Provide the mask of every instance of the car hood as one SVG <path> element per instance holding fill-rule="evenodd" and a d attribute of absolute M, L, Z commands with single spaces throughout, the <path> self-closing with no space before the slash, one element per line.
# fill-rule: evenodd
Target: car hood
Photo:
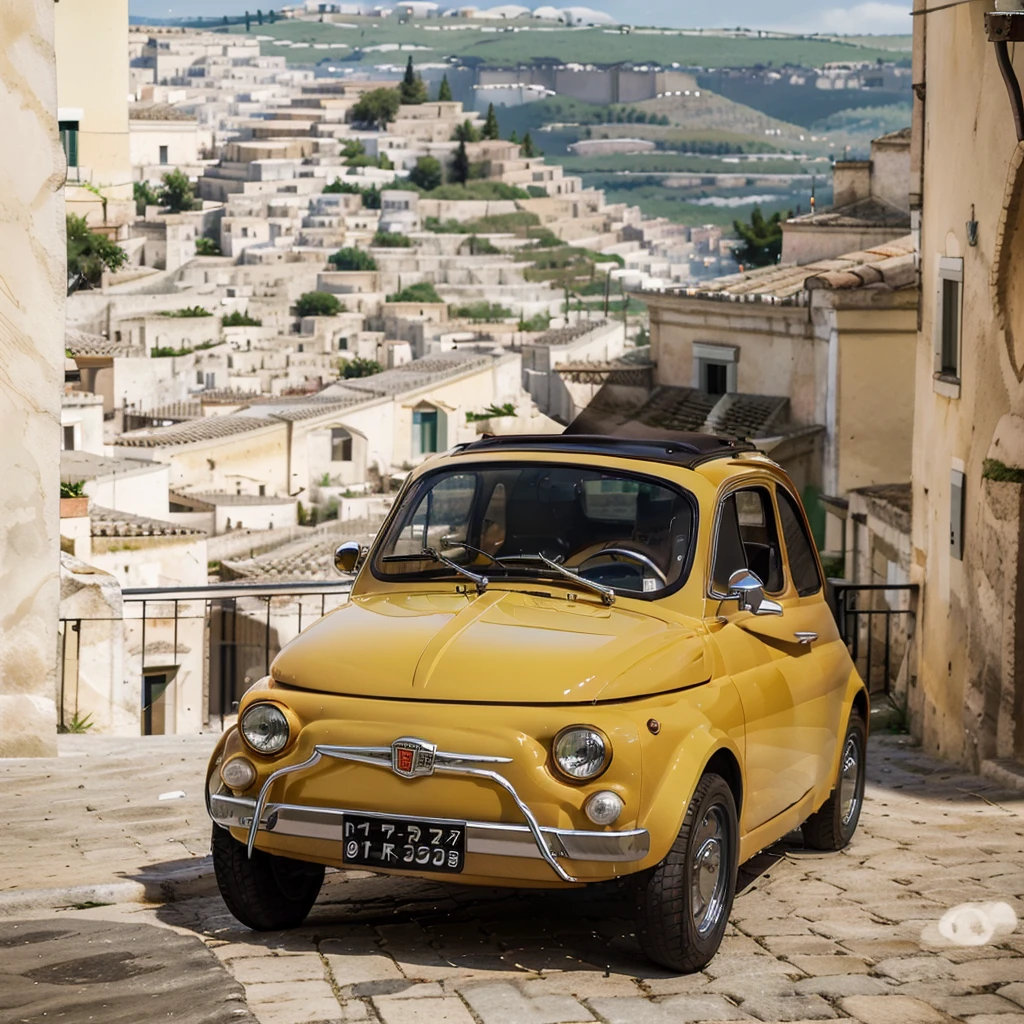
<path fill-rule="evenodd" d="M 648 613 L 616 605 L 609 607 L 586 600 L 570 601 L 492 589 L 479 596 L 423 592 L 359 597 L 317 622 L 279 653 L 270 671 L 275 681 L 305 689 L 358 696 L 431 701 L 532 704 L 591 703 L 598 700 L 619 700 L 694 686 L 707 680 L 704 638 L 693 629 Z"/>

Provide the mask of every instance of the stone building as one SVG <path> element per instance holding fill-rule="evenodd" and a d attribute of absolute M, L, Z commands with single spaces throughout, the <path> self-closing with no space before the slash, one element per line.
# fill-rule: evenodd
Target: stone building
<path fill-rule="evenodd" d="M 1024 31 L 1024 13 L 986 14 L 983 5 L 965 4 L 926 12 L 923 0 L 916 0 L 914 24 L 914 135 L 911 186 L 913 213 L 920 226 L 921 307 L 916 361 L 911 575 L 920 589 L 916 671 L 908 696 L 912 725 L 927 750 L 975 767 L 992 759 L 1024 759 L 1024 623 L 1022 543 L 1024 532 L 1024 270 L 1024 115 L 1017 83 L 1024 75 Z"/>
<path fill-rule="evenodd" d="M 58 136 L 54 33 L 55 4 L 48 0 L 25 0 L 7 7 L 0 23 L 0 48 L 4 55 L 4 85 L 0 92 L 0 118 L 12 143 L 0 157 L 0 364 L 0 424 L 8 441 L 0 455 L 0 599 L 0 758 L 56 754 L 57 619 L 60 596 L 58 498 L 64 318 L 66 282 L 63 183 L 66 167 Z"/>

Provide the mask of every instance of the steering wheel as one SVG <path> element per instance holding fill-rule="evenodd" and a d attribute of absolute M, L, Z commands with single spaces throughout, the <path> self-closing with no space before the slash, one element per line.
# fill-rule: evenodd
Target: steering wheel
<path fill-rule="evenodd" d="M 581 573 L 589 562 L 607 556 L 620 556 L 632 560 L 653 572 L 663 586 L 667 586 L 667 578 L 664 572 L 647 556 L 642 553 L 619 547 L 605 547 L 585 558 L 577 567 L 577 571 Z"/>

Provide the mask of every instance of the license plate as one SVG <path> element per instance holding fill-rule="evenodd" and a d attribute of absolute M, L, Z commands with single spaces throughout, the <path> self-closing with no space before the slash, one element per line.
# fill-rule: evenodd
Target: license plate
<path fill-rule="evenodd" d="M 465 858 L 465 824 L 426 820 L 392 819 L 345 814 L 343 820 L 343 861 L 347 864 L 375 867 L 403 868 L 410 870 L 457 873 L 463 870 Z"/>

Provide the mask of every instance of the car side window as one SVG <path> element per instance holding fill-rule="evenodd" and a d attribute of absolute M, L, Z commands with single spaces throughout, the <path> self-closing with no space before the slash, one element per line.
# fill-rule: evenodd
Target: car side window
<path fill-rule="evenodd" d="M 803 597 L 813 595 L 821 589 L 822 583 L 817 561 L 811 541 L 807 533 L 804 521 L 796 501 L 787 491 L 779 488 L 777 492 L 779 512 L 792 580 L 799 596 Z"/>
<path fill-rule="evenodd" d="M 780 593 L 784 587 L 783 566 L 773 505 L 768 491 L 760 486 L 736 491 L 728 495 L 721 503 L 712 577 L 715 594 L 728 593 L 728 581 L 731 574 L 739 569 L 748 569 L 759 577 L 768 593 Z"/>

